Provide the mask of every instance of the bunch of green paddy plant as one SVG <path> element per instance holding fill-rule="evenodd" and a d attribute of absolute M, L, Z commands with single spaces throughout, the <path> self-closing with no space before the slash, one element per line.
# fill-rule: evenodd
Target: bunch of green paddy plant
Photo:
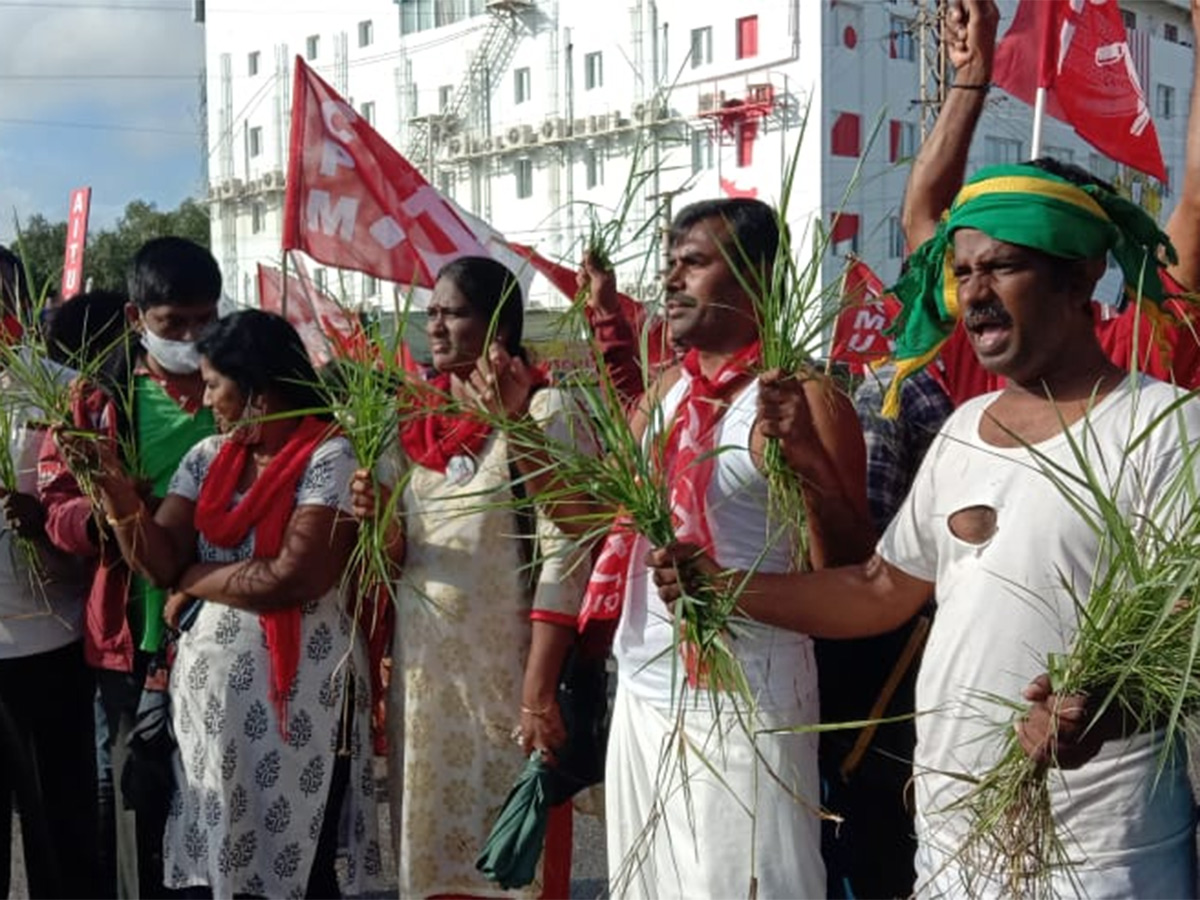
<path fill-rule="evenodd" d="M 354 358 L 338 358 L 326 365 L 321 372 L 320 389 L 343 434 L 350 443 L 359 466 L 391 483 L 392 491 L 386 504 L 377 492 L 376 514 L 360 522 L 355 543 L 346 572 L 356 587 L 359 600 L 369 591 L 382 590 L 391 598 L 396 575 L 396 566 L 387 555 L 386 540 L 387 525 L 397 517 L 402 485 L 396 483 L 399 473 L 391 470 L 392 456 L 396 450 L 409 374 L 405 369 L 403 341 L 410 306 L 397 303 L 393 330 L 387 335 L 378 320 L 366 322 L 363 339 Z M 356 320 L 357 315 L 347 310 L 347 315 Z"/>
<path fill-rule="evenodd" d="M 627 254 L 626 248 L 639 248 L 646 238 L 654 233 L 666 200 L 655 197 L 653 207 L 639 224 L 633 224 L 632 217 L 634 204 L 648 192 L 658 173 L 648 158 L 650 143 L 639 131 L 629 157 L 629 172 L 619 194 L 620 199 L 615 207 L 608 207 L 585 201 L 575 204 L 582 208 L 587 225 L 587 233 L 581 249 L 581 258 L 590 259 L 593 265 L 606 272 L 613 272 L 623 265 L 641 258 L 641 251 L 633 250 Z M 591 291 L 590 280 L 585 279 L 574 297 L 574 301 L 563 314 L 557 329 L 562 333 L 574 335 L 587 333 L 584 314 Z M 572 261 L 566 265 L 574 266 L 576 262 Z"/>
<path fill-rule="evenodd" d="M 822 286 L 822 262 L 827 258 L 831 237 L 815 219 L 807 247 L 792 240 L 789 217 L 808 119 L 807 108 L 801 119 L 799 137 L 786 167 L 776 214 L 779 241 L 774 259 L 767 271 L 735 239 L 730 246 L 721 246 L 727 262 L 743 289 L 754 301 L 761 349 L 760 364 L 763 371 L 779 370 L 786 377 L 821 383 L 824 396 L 831 400 L 835 384 L 812 364 L 838 312 L 838 304 L 831 302 L 838 282 Z M 794 540 L 793 565 L 808 565 L 807 510 L 802 479 L 788 463 L 779 438 L 770 438 L 764 445 L 762 469 L 768 484 L 769 520 L 775 527 L 789 530 Z M 839 210 L 844 207 L 859 185 L 864 153 L 844 190 Z M 878 115 L 866 145 L 872 146 L 882 124 L 882 114 Z"/>
<path fill-rule="evenodd" d="M 1151 791 L 1174 753 L 1180 752 L 1180 736 L 1194 732 L 1200 705 L 1200 593 L 1200 446 L 1184 426 L 1182 404 L 1197 402 L 1188 394 L 1156 417 L 1130 440 L 1117 472 L 1099 470 L 1086 450 L 1092 444 L 1086 423 L 1081 434 L 1065 429 L 1073 465 L 1058 464 L 1034 448 L 1028 448 L 1039 470 L 1095 534 L 1099 550 L 1086 596 L 1079 593 L 1066 573 L 1061 576 L 1062 587 L 1072 599 L 1078 626 L 1066 653 L 1049 655 L 1045 667 L 1055 694 L 1087 694 L 1092 723 L 1116 720 L 1125 734 L 1160 731 L 1163 749 Z M 1005 729 L 998 760 L 950 810 L 967 813 L 971 826 L 959 856 L 965 871 L 1014 897 L 1053 897 L 1055 882 L 1076 883 L 1068 836 L 1061 834 L 1053 813 L 1050 783 L 1055 769 L 1033 762 L 1023 751 L 1010 723 Z M 1160 427 L 1181 435 L 1178 470 L 1158 488 L 1142 515 L 1131 515 L 1119 499 L 1126 479 L 1138 479 L 1137 454 Z M 1007 698 L 986 697 L 1012 708 L 1014 720 L 1025 709 Z"/>

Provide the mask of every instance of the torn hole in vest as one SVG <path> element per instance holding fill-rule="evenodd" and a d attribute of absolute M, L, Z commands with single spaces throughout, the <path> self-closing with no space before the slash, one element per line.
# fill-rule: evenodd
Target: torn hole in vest
<path fill-rule="evenodd" d="M 992 506 L 978 505 L 964 508 L 952 513 L 948 519 L 948 527 L 954 536 L 967 543 L 974 545 L 984 545 L 995 535 L 997 524 L 997 512 Z"/>

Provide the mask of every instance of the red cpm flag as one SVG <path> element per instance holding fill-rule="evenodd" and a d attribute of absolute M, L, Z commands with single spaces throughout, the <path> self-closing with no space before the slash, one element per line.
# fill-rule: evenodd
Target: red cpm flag
<path fill-rule="evenodd" d="M 993 79 L 997 86 L 1028 104 L 1034 105 L 1038 86 L 1047 88 L 1046 113 L 1071 125 L 1080 136 L 1109 157 L 1163 181 L 1167 176 L 1159 144 L 1117 0 L 1021 0 L 1010 28 L 996 50 Z"/>
<path fill-rule="evenodd" d="M 852 367 L 859 367 L 887 357 L 891 351 L 891 340 L 883 333 L 893 320 L 898 310 L 898 303 L 889 295 L 885 295 L 883 281 L 863 262 L 854 258 L 844 275 L 842 287 L 842 308 L 835 325 L 831 356 L 834 361 L 850 363 Z"/>
<path fill-rule="evenodd" d="M 314 365 L 319 368 L 334 358 L 362 359 L 366 351 L 367 341 L 361 325 L 353 315 L 313 285 L 299 261 L 295 260 L 298 274 L 287 276 L 287 300 L 286 317 L 299 334 Z M 265 311 L 284 315 L 284 275 L 279 269 L 258 264 L 258 286 L 260 307 Z"/>
<path fill-rule="evenodd" d="M 437 273 L 444 264 L 463 255 L 490 256 L 469 226 L 433 187 L 329 86 L 297 56 L 295 73 L 283 240 L 283 249 L 298 249 L 324 264 L 363 272 L 403 285 L 432 287 Z"/>

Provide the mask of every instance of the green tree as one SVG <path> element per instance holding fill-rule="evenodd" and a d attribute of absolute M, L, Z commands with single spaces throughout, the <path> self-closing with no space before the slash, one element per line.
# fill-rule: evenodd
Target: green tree
<path fill-rule="evenodd" d="M 112 229 L 89 231 L 84 260 L 84 279 L 90 279 L 93 288 L 125 291 L 126 273 L 131 258 L 141 245 L 152 238 L 170 235 L 188 238 L 205 247 L 210 247 L 210 221 L 208 207 L 190 198 L 183 201 L 175 210 L 159 211 L 155 204 L 139 200 L 130 202 Z M 45 286 L 57 291 L 61 277 L 66 238 L 66 222 L 51 222 L 39 214 L 20 224 L 17 248 L 27 266 L 32 284 L 39 293 Z"/>

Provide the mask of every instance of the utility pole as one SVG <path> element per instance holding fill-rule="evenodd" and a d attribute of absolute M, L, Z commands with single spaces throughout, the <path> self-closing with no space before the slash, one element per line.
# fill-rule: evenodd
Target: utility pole
<path fill-rule="evenodd" d="M 923 144 L 931 130 L 944 100 L 947 87 L 947 58 L 941 27 L 948 9 L 948 0 L 912 0 L 918 11 L 912 25 L 917 45 L 919 76 L 920 139 Z"/>

